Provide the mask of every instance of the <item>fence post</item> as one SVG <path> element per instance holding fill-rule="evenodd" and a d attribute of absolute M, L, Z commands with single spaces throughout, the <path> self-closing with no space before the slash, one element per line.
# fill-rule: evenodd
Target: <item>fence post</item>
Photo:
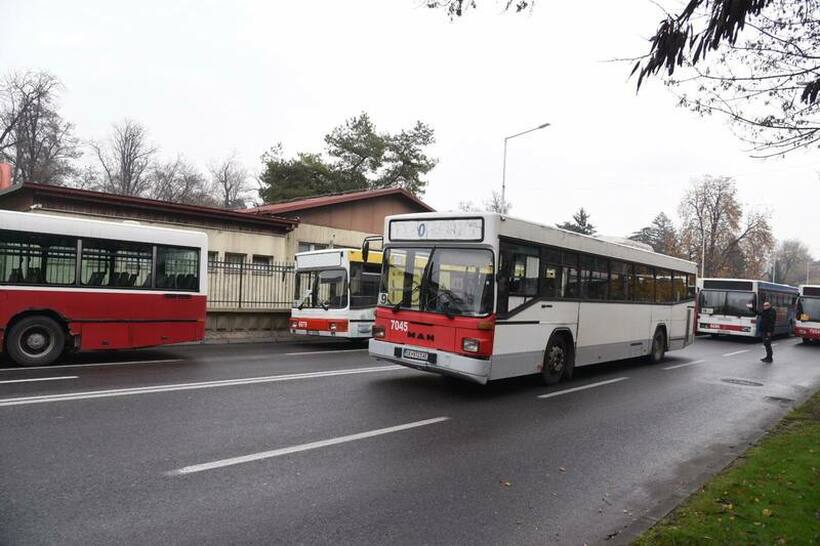
<path fill-rule="evenodd" d="M 242 308 L 243 285 L 244 273 L 244 267 L 245 263 L 244 260 L 240 264 L 239 290 L 238 299 L 238 308 Z"/>

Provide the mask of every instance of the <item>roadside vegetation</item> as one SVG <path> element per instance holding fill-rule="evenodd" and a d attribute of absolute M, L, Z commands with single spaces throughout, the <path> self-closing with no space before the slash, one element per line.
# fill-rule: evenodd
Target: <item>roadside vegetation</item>
<path fill-rule="evenodd" d="M 684 503 L 636 541 L 639 546 L 672 545 L 676 546 L 709 544 L 736 545 L 820 544 L 820 438 L 820 393 L 816 393 L 808 402 L 788 415 L 759 445 L 754 447 L 727 469 L 704 486 Z"/>

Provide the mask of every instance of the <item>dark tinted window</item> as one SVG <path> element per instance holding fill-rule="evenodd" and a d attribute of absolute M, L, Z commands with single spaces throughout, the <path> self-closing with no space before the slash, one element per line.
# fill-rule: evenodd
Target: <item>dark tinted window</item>
<path fill-rule="evenodd" d="M 580 293 L 579 289 L 578 268 L 578 255 L 571 252 L 562 252 L 562 259 L 563 267 L 562 280 L 563 284 L 562 291 L 562 297 L 569 298 L 579 298 Z"/>
<path fill-rule="evenodd" d="M 543 296 L 547 298 L 558 298 L 562 297 L 562 261 L 560 251 L 545 249 L 542 253 L 542 262 L 544 263 L 543 284 Z"/>
<path fill-rule="evenodd" d="M 381 275 L 381 266 L 378 264 L 355 262 L 350 262 L 350 288 L 351 308 L 375 307 L 377 302 Z"/>
<path fill-rule="evenodd" d="M 748 292 L 736 292 L 728 291 L 726 295 L 725 309 L 724 314 L 735 316 L 755 316 L 755 294 Z"/>
<path fill-rule="evenodd" d="M 161 246 L 157 246 L 156 282 L 155 286 L 159 289 L 184 290 L 197 291 L 199 287 L 199 250 L 193 249 Z"/>
<path fill-rule="evenodd" d="M 622 301 L 629 299 L 629 285 L 630 279 L 628 274 L 629 264 L 617 261 L 610 261 L 610 268 L 609 295 L 609 300 Z"/>
<path fill-rule="evenodd" d="M 71 285 L 75 283 L 76 271 L 76 239 L 58 235 L 36 234 L 8 231 L 0 231 L 0 283 L 19 284 Z"/>
<path fill-rule="evenodd" d="M 596 300 L 604 300 L 607 296 L 608 272 L 608 265 L 606 259 L 587 256 L 580 256 L 581 297 L 585 299 Z"/>
<path fill-rule="evenodd" d="M 88 286 L 125 288 L 138 287 L 151 287 L 151 281 L 153 250 L 151 245 L 134 243 L 84 239 L 82 243 L 81 274 L 81 284 Z"/>
<path fill-rule="evenodd" d="M 650 267 L 642 265 L 635 265 L 634 294 L 633 300 L 637 302 L 654 302 L 654 269 Z"/>
<path fill-rule="evenodd" d="M 705 289 L 700 292 L 700 299 L 699 304 L 701 312 L 705 314 L 723 314 L 724 308 L 725 306 L 726 292 L 722 290 L 707 290 Z"/>
<path fill-rule="evenodd" d="M 655 279 L 655 301 L 658 303 L 667 303 L 673 301 L 672 294 L 672 277 L 671 271 L 663 269 L 657 269 Z"/>
<path fill-rule="evenodd" d="M 531 297 L 537 295 L 540 261 L 537 248 L 516 247 L 511 256 L 508 281 L 509 285 L 509 295 L 514 296 L 522 296 Z"/>
<path fill-rule="evenodd" d="M 672 302 L 680 302 L 687 299 L 687 275 L 679 272 L 673 272 L 672 287 Z"/>

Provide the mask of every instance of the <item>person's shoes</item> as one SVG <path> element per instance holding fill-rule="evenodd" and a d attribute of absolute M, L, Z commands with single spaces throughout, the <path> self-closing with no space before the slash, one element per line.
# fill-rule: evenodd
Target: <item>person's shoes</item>
<path fill-rule="evenodd" d="M 761 359 L 761 362 L 766 363 L 768 364 L 773 362 L 773 360 L 768 358 L 765 358 Z"/>

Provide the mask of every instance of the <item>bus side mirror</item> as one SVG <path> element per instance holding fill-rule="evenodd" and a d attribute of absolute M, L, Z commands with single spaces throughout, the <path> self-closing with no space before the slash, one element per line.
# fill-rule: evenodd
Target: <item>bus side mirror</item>
<path fill-rule="evenodd" d="M 369 244 L 370 244 L 369 240 L 365 240 L 363 243 L 362 248 L 362 258 L 365 263 L 368 261 L 369 249 Z"/>

